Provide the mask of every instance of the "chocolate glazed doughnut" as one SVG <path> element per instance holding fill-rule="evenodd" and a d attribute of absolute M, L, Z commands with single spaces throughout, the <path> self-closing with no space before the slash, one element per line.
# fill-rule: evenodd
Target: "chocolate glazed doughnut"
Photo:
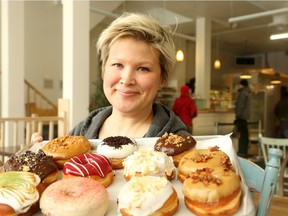
<path fill-rule="evenodd" d="M 167 131 L 164 135 L 157 140 L 154 146 L 154 150 L 166 153 L 168 156 L 172 156 L 173 157 L 173 161 L 176 167 L 177 167 L 182 157 L 190 150 L 194 148 L 196 144 L 196 140 L 191 136 L 189 136 L 182 134 L 183 135 L 179 134 L 167 133 Z"/>

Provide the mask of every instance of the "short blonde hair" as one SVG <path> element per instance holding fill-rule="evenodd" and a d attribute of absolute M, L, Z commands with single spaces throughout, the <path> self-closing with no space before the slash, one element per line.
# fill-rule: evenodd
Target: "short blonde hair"
<path fill-rule="evenodd" d="M 104 66 L 108 58 L 110 48 L 114 42 L 120 38 L 127 37 L 132 37 L 146 42 L 154 48 L 159 54 L 159 59 L 161 70 L 161 76 L 163 81 L 167 82 L 172 70 L 172 68 L 175 62 L 175 47 L 172 35 L 172 29 L 168 26 L 163 26 L 156 20 L 150 16 L 142 14 L 130 13 L 125 13 L 111 23 L 101 34 L 97 42 L 97 51 L 100 56 L 100 60 L 102 67 L 102 71 L 104 70 Z"/>

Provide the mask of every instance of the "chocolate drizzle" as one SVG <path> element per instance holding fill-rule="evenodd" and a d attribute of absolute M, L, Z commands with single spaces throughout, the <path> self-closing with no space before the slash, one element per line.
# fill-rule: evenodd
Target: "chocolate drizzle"
<path fill-rule="evenodd" d="M 121 149 L 123 145 L 127 145 L 129 144 L 136 145 L 136 143 L 134 141 L 127 137 L 123 136 L 111 136 L 109 137 L 108 137 L 104 139 L 103 140 L 102 144 L 105 145 L 109 145 L 107 146 L 114 147 L 116 149 Z"/>
<path fill-rule="evenodd" d="M 48 175 L 54 172 L 58 169 L 57 168 L 56 164 L 55 164 L 52 156 L 47 156 L 40 148 L 38 152 L 39 153 L 30 152 L 32 151 L 27 151 L 21 155 L 20 156 L 12 155 L 10 159 L 4 164 L 4 170 L 5 172 L 10 171 L 26 171 L 34 173 L 38 175 L 41 179 L 42 180 Z"/>

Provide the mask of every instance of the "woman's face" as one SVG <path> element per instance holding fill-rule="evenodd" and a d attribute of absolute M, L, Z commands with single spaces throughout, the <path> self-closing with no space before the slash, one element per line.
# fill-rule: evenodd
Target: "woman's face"
<path fill-rule="evenodd" d="M 109 56 L 104 67 L 103 78 L 104 91 L 107 98 L 114 108 L 121 112 L 130 113 L 136 113 L 150 109 L 155 98 L 158 90 L 163 84 L 161 77 L 161 71 L 159 59 L 159 55 L 153 48 L 143 41 L 138 40 L 128 37 L 130 38 L 121 38 L 114 42 L 110 49 Z"/>

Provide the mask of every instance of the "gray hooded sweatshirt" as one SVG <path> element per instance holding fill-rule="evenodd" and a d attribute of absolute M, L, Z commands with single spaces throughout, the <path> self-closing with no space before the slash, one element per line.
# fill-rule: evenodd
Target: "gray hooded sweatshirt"
<path fill-rule="evenodd" d="M 191 135 L 187 130 L 186 132 L 186 127 L 178 117 L 168 108 L 164 105 L 155 103 L 153 106 L 154 117 L 152 122 L 147 132 L 144 137 L 158 137 L 162 136 L 166 132 L 170 132 L 176 134 L 184 134 Z M 70 135 L 79 136 L 79 135 L 84 136 L 89 139 L 99 139 L 99 131 L 103 123 L 112 112 L 112 105 L 107 107 L 99 108 L 91 112 L 85 120 L 81 122 L 69 132 Z"/>

